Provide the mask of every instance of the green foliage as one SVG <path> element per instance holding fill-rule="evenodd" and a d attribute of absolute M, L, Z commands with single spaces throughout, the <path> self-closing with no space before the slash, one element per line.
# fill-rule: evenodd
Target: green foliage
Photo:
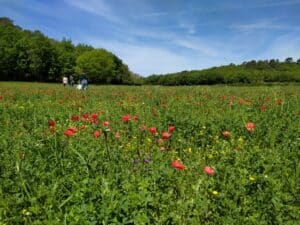
<path fill-rule="evenodd" d="M 224 87 L 220 86 L 182 87 L 164 87 L 92 86 L 85 92 L 64 88 L 57 84 L 39 84 L 19 83 L 0 83 L 0 225 L 121 224 L 184 224 L 207 225 L 224 224 L 267 225 L 298 225 L 300 220 L 300 190 L 299 186 L 300 172 L 299 132 L 300 122 L 300 111 L 299 86 Z M 170 124 L 176 127 L 169 139 L 161 140 L 162 132 L 167 131 Z M 171 166 L 172 161 L 179 159 L 186 166 L 186 170 L 177 170 Z M 71 137 L 64 136 L 64 132 L 71 127 L 76 128 L 77 132 Z M 202 170 L 207 164 L 215 170 L 214 175 L 208 175 Z M 247 122 L 255 122 L 255 128 L 251 132 L 246 129 Z M 131 114 L 131 119 L 125 123 L 122 119 L 122 115 Z M 149 127 L 157 127 L 157 132 L 153 135 L 149 131 Z M 94 130 L 101 130 L 101 136 L 94 138 Z M 78 122 L 70 120 L 73 115 L 79 116 Z M 223 135 L 223 131 L 231 132 L 229 138 Z M 53 127 L 48 126 L 50 120 L 56 121 Z M 146 130 L 141 129 L 142 125 L 148 126 Z M 109 126 L 102 124 L 108 120 Z M 87 114 L 87 119 L 81 116 Z"/>
<path fill-rule="evenodd" d="M 287 58 L 284 63 L 277 60 L 272 59 L 269 61 L 257 61 L 253 60 L 248 62 L 245 62 L 241 65 L 234 65 L 232 64 L 227 66 L 215 67 L 209 69 L 201 70 L 187 71 L 183 71 L 178 73 L 163 75 L 153 75 L 146 78 L 144 80 L 146 84 L 173 85 L 173 86 L 180 85 L 190 85 L 213 84 L 236 84 L 240 83 L 249 84 L 262 84 L 270 82 L 300 82 L 300 63 L 293 62 L 293 58 Z"/>

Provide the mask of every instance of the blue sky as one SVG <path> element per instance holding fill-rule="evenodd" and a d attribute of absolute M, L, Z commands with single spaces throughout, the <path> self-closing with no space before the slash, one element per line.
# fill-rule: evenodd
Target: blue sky
<path fill-rule="evenodd" d="M 144 76 L 152 74 L 175 72 L 185 70 L 200 69 L 232 63 L 238 64 L 253 59 L 267 59 L 276 58 L 282 60 L 290 56 L 296 59 L 300 59 L 300 0 L 211 0 L 0 0 L 0 16 L 10 17 L 18 25 L 26 29 L 39 30 L 49 37 L 59 40 L 65 37 L 72 40 L 74 44 L 81 43 L 89 44 L 97 48 L 104 48 L 114 53 L 119 57 L 129 66 L 130 70 Z"/>

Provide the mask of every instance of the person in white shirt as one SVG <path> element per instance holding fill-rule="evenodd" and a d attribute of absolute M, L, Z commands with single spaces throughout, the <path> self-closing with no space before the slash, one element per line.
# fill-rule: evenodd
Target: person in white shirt
<path fill-rule="evenodd" d="M 67 77 L 63 77 L 63 82 L 64 88 L 68 83 L 68 78 Z"/>

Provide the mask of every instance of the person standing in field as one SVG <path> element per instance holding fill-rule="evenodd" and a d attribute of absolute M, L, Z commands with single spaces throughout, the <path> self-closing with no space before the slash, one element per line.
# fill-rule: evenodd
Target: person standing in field
<path fill-rule="evenodd" d="M 87 88 L 88 83 L 87 79 L 86 74 L 82 73 L 84 74 L 81 74 L 80 78 L 80 82 L 82 86 L 82 90 L 86 90 Z"/>
<path fill-rule="evenodd" d="M 63 86 L 65 87 L 68 83 L 68 79 L 65 75 L 63 78 Z"/>
<path fill-rule="evenodd" d="M 72 88 L 74 84 L 74 79 L 72 75 L 70 75 L 69 80 L 69 84 Z"/>

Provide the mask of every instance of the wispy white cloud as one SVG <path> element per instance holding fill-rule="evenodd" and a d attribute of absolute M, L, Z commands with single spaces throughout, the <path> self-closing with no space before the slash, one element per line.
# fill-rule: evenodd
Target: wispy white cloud
<path fill-rule="evenodd" d="M 233 24 L 228 27 L 242 31 L 246 31 L 263 29 L 270 30 L 268 29 L 283 30 L 299 30 L 299 27 L 288 25 L 283 24 L 275 23 L 271 21 L 257 21 L 259 22 L 244 24 Z"/>
<path fill-rule="evenodd" d="M 174 39 L 173 42 L 175 44 L 181 47 L 182 47 L 198 52 L 198 54 L 202 54 L 203 56 L 214 57 L 219 56 L 220 51 L 213 47 L 211 46 L 214 45 L 210 42 L 203 40 L 202 40 L 199 38 L 188 38 L 182 39 L 178 38 L 180 39 Z"/>
<path fill-rule="evenodd" d="M 108 4 L 103 0 L 65 0 L 66 3 L 76 8 L 87 12 L 96 15 L 100 16 L 112 22 L 120 23 L 122 21 L 119 17 L 115 15 L 109 4 Z"/>

